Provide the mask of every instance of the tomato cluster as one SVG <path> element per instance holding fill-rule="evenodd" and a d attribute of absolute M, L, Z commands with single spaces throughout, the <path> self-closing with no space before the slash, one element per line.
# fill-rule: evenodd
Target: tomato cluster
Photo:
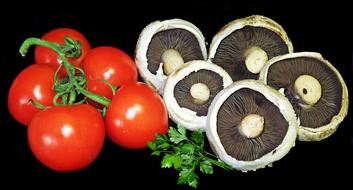
<path fill-rule="evenodd" d="M 10 89 L 8 97 L 8 108 L 13 117 L 19 122 L 28 127 L 28 142 L 33 153 L 38 160 L 51 169 L 58 171 L 71 171 L 81 169 L 87 166 L 97 158 L 103 146 L 106 134 L 114 143 L 126 148 L 138 149 L 147 147 L 147 142 L 154 140 L 156 133 L 165 134 L 168 128 L 168 116 L 164 103 L 158 93 L 144 83 L 137 81 L 138 73 L 135 64 L 129 55 L 119 49 L 112 47 L 97 47 L 93 49 L 87 39 L 78 31 L 66 28 L 60 28 L 49 32 L 43 36 L 41 40 L 62 44 L 68 41 L 65 37 L 78 42 L 80 53 L 78 57 L 67 56 L 68 65 L 81 71 L 82 85 L 85 89 L 81 89 L 82 94 L 78 94 L 82 100 L 78 102 L 71 102 L 71 97 L 69 103 L 63 100 L 67 97 L 55 85 L 63 83 L 60 88 L 71 85 L 63 82 L 73 78 L 67 66 L 63 67 L 63 61 L 56 51 L 43 46 L 37 46 L 35 50 L 35 63 L 24 69 L 15 79 Z M 98 97 L 106 99 L 108 103 L 96 102 L 97 98 L 90 99 L 89 97 Z M 62 50 L 63 52 L 66 46 L 62 45 Z M 58 100 L 61 105 L 56 105 Z M 58 98 L 59 94 L 63 96 Z M 70 94 L 68 96 L 76 96 Z"/>

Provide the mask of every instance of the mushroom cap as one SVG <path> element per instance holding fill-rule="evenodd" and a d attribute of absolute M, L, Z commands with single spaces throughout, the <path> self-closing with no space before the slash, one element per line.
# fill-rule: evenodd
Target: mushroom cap
<path fill-rule="evenodd" d="M 209 109 L 207 120 L 206 134 L 212 148 L 221 160 L 238 170 L 246 171 L 260 169 L 258 168 L 263 168 L 280 159 L 288 153 L 290 149 L 294 146 L 297 135 L 297 129 L 299 124 L 294 111 L 289 101 L 276 90 L 264 84 L 263 82 L 250 79 L 244 80 L 237 81 L 230 85 L 219 93 L 218 94 L 213 101 Z M 249 89 L 262 94 L 265 98 L 276 106 L 284 118 L 288 123 L 288 129 L 281 143 L 273 150 L 254 160 L 245 161 L 237 159 L 229 155 L 222 143 L 218 133 L 217 118 L 220 109 L 224 102 L 234 93 L 243 89 Z"/>
<path fill-rule="evenodd" d="M 263 49 L 267 54 L 266 49 L 273 48 L 286 47 L 286 52 L 280 52 L 269 54 L 266 56 L 266 59 L 270 59 L 281 54 L 292 53 L 293 51 L 293 47 L 291 42 L 284 29 L 277 23 L 271 19 L 263 16 L 257 15 L 251 16 L 235 20 L 229 23 L 222 28 L 213 38 L 209 48 L 209 60 L 216 64 L 218 64 L 224 68 L 232 77 L 234 81 L 238 80 L 247 79 L 257 79 L 258 74 L 252 72 L 247 64 L 245 68 L 245 59 L 243 56 L 243 60 L 236 60 L 231 56 L 238 54 L 244 56 L 247 49 L 242 48 L 249 48 L 248 45 L 254 47 L 258 46 L 262 48 L 261 45 L 261 41 L 255 41 L 251 43 L 253 44 L 248 44 L 250 39 L 245 40 L 246 44 L 240 45 L 236 42 L 227 44 L 226 46 L 230 46 L 230 50 L 223 50 L 226 55 L 222 55 L 222 59 L 226 60 L 231 63 L 231 64 L 225 63 L 223 62 L 217 63 L 217 52 L 225 39 L 230 38 L 235 40 L 239 38 L 252 38 L 254 34 L 246 32 L 244 29 L 248 27 L 262 29 L 260 30 L 266 31 L 267 34 L 258 35 L 264 38 L 271 34 L 276 34 L 277 41 L 273 40 L 273 44 L 270 44 Z M 244 64 L 244 66 L 239 66 L 240 68 L 244 67 L 244 71 L 235 70 L 235 68 L 231 69 L 225 67 L 231 67 L 232 64 Z M 237 34 L 236 38 L 232 37 L 232 34 L 240 30 L 244 30 L 244 33 Z M 260 55 L 257 56 L 257 59 L 263 59 Z M 254 70 L 259 70 L 256 65 Z M 238 75 L 240 71 L 242 74 L 243 75 Z M 274 45 L 275 42 L 278 45 Z"/>
<path fill-rule="evenodd" d="M 337 86 L 342 89 L 342 92 L 334 92 L 336 94 L 341 93 L 341 99 L 339 103 L 341 104 L 338 112 L 330 118 L 327 118 L 328 122 L 320 126 L 313 127 L 311 126 L 304 126 L 302 119 L 298 118 L 301 120 L 301 124 L 299 127 L 298 135 L 298 139 L 302 141 L 319 141 L 324 139 L 328 137 L 334 133 L 339 125 L 343 120 L 347 114 L 349 101 L 348 92 L 347 87 L 342 77 L 335 67 L 328 61 L 323 58 L 321 54 L 313 52 L 301 52 L 299 53 L 295 53 L 279 56 L 274 58 L 270 60 L 268 64 L 264 67 L 259 76 L 259 80 L 264 81 L 267 85 L 269 82 L 269 69 L 276 64 L 283 63 L 287 60 L 294 60 L 302 58 L 309 58 L 315 60 L 330 70 L 331 70 L 341 85 L 342 86 Z M 325 95 L 327 89 L 329 88 L 322 86 L 322 96 L 326 96 Z M 287 77 L 289 75 L 284 74 L 283 77 Z M 336 85 L 330 85 L 333 87 L 337 87 Z M 322 80 L 328 80 L 326 78 Z"/>
<path fill-rule="evenodd" d="M 162 63 L 159 68 L 155 74 L 148 70 L 148 61 L 147 54 L 149 47 L 151 41 L 154 36 L 159 32 L 165 31 L 173 29 L 180 29 L 185 30 L 193 34 L 197 40 L 203 57 L 205 59 L 207 59 L 207 54 L 205 42 L 205 38 L 201 32 L 196 26 L 189 22 L 184 20 L 178 19 L 169 19 L 171 20 L 157 21 L 153 22 L 146 26 L 141 33 L 137 42 L 135 53 L 135 61 L 139 72 L 144 81 L 155 89 L 161 94 L 163 93 L 164 84 L 167 77 L 163 71 Z"/>
<path fill-rule="evenodd" d="M 204 130 L 206 126 L 206 122 L 208 107 L 215 95 L 211 94 L 208 101 L 205 105 L 207 110 L 206 110 L 206 115 L 200 115 L 195 111 L 185 107 L 179 105 L 178 101 L 175 97 L 175 89 L 179 82 L 185 78 L 200 71 L 206 71 L 217 74 L 222 80 L 222 89 L 231 84 L 232 80 L 228 73 L 218 66 L 209 62 L 200 60 L 194 60 L 182 65 L 183 66 L 169 76 L 165 84 L 163 96 L 170 118 L 175 122 L 180 124 L 190 130 L 195 130 L 199 129 Z M 185 99 L 188 97 L 180 97 Z M 188 92 L 190 90 L 184 89 Z"/>

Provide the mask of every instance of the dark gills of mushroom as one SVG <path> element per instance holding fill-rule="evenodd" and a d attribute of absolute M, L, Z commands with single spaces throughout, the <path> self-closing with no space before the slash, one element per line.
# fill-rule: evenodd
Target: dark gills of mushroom
<path fill-rule="evenodd" d="M 244 79 L 257 79 L 258 74 L 261 70 L 267 60 L 279 55 L 285 54 L 289 52 L 286 44 L 277 34 L 272 31 L 265 28 L 248 26 L 245 26 L 243 29 L 237 30 L 222 40 L 212 61 L 214 63 L 219 65 L 227 71 L 232 77 L 233 81 Z M 252 62 L 256 64 L 253 66 L 248 65 Z"/>
<path fill-rule="evenodd" d="M 183 29 L 169 29 L 157 33 L 152 37 L 147 53 L 148 69 L 151 73 L 156 74 L 157 70 L 159 69 L 160 63 L 163 63 L 163 71 L 165 75 L 168 75 L 180 67 L 180 65 L 186 62 L 193 60 L 204 60 L 202 53 L 199 43 L 195 35 L 188 31 Z"/>
<path fill-rule="evenodd" d="M 246 171 L 259 169 L 271 164 L 285 156 L 294 145 L 297 135 L 297 131 L 299 124 L 294 111 L 289 101 L 279 92 L 260 81 L 247 79 L 234 82 L 217 94 L 210 106 L 207 118 L 206 134 L 209 142 L 213 150 L 221 160 L 238 170 Z"/>
<path fill-rule="evenodd" d="M 295 57 L 297 58 L 285 59 L 277 62 L 269 67 L 267 75 L 267 84 L 277 89 L 283 89 L 285 95 L 290 101 L 298 117 L 300 118 L 301 126 L 312 128 L 316 128 L 330 123 L 332 118 L 340 112 L 342 100 L 342 95 L 343 91 L 341 83 L 339 79 L 335 73 L 328 65 L 324 64 L 319 60 L 311 57 Z"/>
<path fill-rule="evenodd" d="M 219 65 L 229 73 L 234 81 L 245 79 L 257 79 L 258 75 L 269 59 L 279 55 L 281 55 L 293 52 L 293 47 L 287 35 L 280 25 L 268 18 L 261 16 L 256 15 L 248 17 L 242 19 L 236 20 L 225 26 L 214 38 L 210 47 L 210 58 L 213 63 Z"/>
<path fill-rule="evenodd" d="M 182 125 L 190 130 L 195 130 L 199 129 L 204 130 L 206 126 L 206 121 L 209 107 L 212 101 L 219 91 L 220 91 L 229 85 L 233 82 L 231 78 L 225 70 L 218 66 L 209 62 L 200 60 L 194 60 L 184 64 L 169 76 L 165 84 L 163 98 L 170 117 L 174 122 Z"/>
<path fill-rule="evenodd" d="M 168 77 L 176 70 L 185 63 L 194 60 L 205 60 L 207 56 L 205 40 L 200 30 L 193 24 L 187 21 L 179 19 L 169 19 L 171 20 L 157 21 L 153 22 L 146 26 L 141 33 L 137 42 L 135 52 L 135 61 L 140 75 L 143 80 L 158 91 L 161 94 L 163 94 L 165 83 Z"/>
<path fill-rule="evenodd" d="M 174 96 L 178 103 L 180 107 L 189 109 L 195 111 L 197 116 L 207 116 L 208 108 L 211 103 L 213 99 L 217 94 L 220 91 L 224 88 L 223 81 L 223 77 L 217 73 L 209 70 L 202 69 L 198 71 L 190 73 L 190 74 L 181 80 L 177 83 L 174 89 Z M 200 91 L 199 95 L 196 91 Z"/>
<path fill-rule="evenodd" d="M 288 123 L 282 115 L 277 106 L 268 100 L 259 92 L 249 89 L 244 88 L 235 92 L 225 100 L 223 104 L 220 108 L 217 117 L 217 131 L 222 144 L 228 154 L 238 160 L 246 161 L 250 161 L 258 159 L 272 151 L 281 144 L 288 130 Z"/>

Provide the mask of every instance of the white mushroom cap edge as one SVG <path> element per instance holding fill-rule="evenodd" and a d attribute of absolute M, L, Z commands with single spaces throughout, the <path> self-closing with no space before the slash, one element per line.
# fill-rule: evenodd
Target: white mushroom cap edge
<path fill-rule="evenodd" d="M 286 98 L 273 88 L 266 85 L 263 82 L 249 79 L 245 80 L 242 80 L 235 82 L 226 88 L 221 91 L 215 98 L 210 106 L 207 121 L 206 134 L 211 145 L 213 149 L 220 159 L 234 168 L 238 170 L 245 171 L 254 170 L 261 168 L 263 168 L 280 159 L 288 153 L 291 148 L 295 145 L 295 141 L 297 136 L 297 130 L 299 124 L 294 111 L 290 103 Z M 281 144 L 276 148 L 270 152 L 255 160 L 251 161 L 245 161 L 239 160 L 227 154 L 221 142 L 217 132 L 217 118 L 218 112 L 220 108 L 228 97 L 234 92 L 244 88 L 251 89 L 258 92 L 262 94 L 270 101 L 279 108 L 280 112 L 288 123 L 288 129 L 286 134 Z"/>
<path fill-rule="evenodd" d="M 206 120 L 207 116 L 197 116 L 195 111 L 185 108 L 179 106 L 174 96 L 174 89 L 177 83 L 191 73 L 196 72 L 200 70 L 209 70 L 218 73 L 223 79 L 223 87 L 225 88 L 233 82 L 231 78 L 226 71 L 221 68 L 221 67 L 206 61 L 198 60 L 194 60 L 185 64 L 180 68 L 171 74 L 166 81 L 164 90 L 163 97 L 165 103 L 170 117 L 173 121 L 182 125 L 186 128 L 190 130 L 195 130 L 200 129 L 204 132 L 206 125 Z"/>
<path fill-rule="evenodd" d="M 137 66 L 139 73 L 144 80 L 148 84 L 157 90 L 161 95 L 163 92 L 164 84 L 167 77 L 163 72 L 162 64 L 160 64 L 159 68 L 156 75 L 152 74 L 147 67 L 148 66 L 147 53 L 149 45 L 154 35 L 159 32 L 171 29 L 184 29 L 194 34 L 198 41 L 203 55 L 204 59 L 207 59 L 207 52 L 205 42 L 205 38 L 201 32 L 196 26 L 189 22 L 184 20 L 178 19 L 169 19 L 171 20 L 157 21 L 153 22 L 146 26 L 141 33 L 137 42 L 135 53 L 135 62 Z"/>
<path fill-rule="evenodd" d="M 282 38 L 288 47 L 289 53 L 293 53 L 293 46 L 291 42 L 284 29 L 277 23 L 271 19 L 260 15 L 253 15 L 251 16 L 235 20 L 229 23 L 222 28 L 213 38 L 209 48 L 209 60 L 213 59 L 215 55 L 219 45 L 224 38 L 228 36 L 233 32 L 237 30 L 241 29 L 246 26 L 250 26 L 267 28 L 268 29 L 274 32 Z"/>
<path fill-rule="evenodd" d="M 300 52 L 296 53 L 288 54 L 276 57 L 270 60 L 268 64 L 264 67 L 259 76 L 259 80 L 261 80 L 267 83 L 267 76 L 269 68 L 274 64 L 282 60 L 295 58 L 300 57 L 309 57 L 314 58 L 320 61 L 328 66 L 336 75 L 340 82 L 342 86 L 342 97 L 341 108 L 338 114 L 332 118 L 330 122 L 326 125 L 316 128 L 311 128 L 303 126 L 299 126 L 298 139 L 302 141 L 319 141 L 324 139 L 328 137 L 334 133 L 347 114 L 348 110 L 349 99 L 348 94 L 348 90 L 346 85 L 342 77 L 335 67 L 327 60 L 324 59 L 320 53 L 312 52 Z"/>

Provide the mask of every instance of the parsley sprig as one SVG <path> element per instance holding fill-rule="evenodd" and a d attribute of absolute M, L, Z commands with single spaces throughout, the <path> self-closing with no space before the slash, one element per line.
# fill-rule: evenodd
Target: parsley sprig
<path fill-rule="evenodd" d="M 149 142 L 148 147 L 153 151 L 151 155 L 158 156 L 164 155 L 161 164 L 161 168 L 173 168 L 179 172 L 179 176 L 177 184 L 187 184 L 192 187 L 196 188 L 198 184 L 198 179 L 197 170 L 205 174 L 213 174 L 213 165 L 215 165 L 226 170 L 233 170 L 230 166 L 223 162 L 218 160 L 217 156 L 208 152 L 204 148 L 204 135 L 201 130 L 194 131 L 190 134 L 187 134 L 187 130 L 179 124 L 177 127 L 178 128 L 170 127 L 166 135 L 157 134 L 155 141 Z"/>

